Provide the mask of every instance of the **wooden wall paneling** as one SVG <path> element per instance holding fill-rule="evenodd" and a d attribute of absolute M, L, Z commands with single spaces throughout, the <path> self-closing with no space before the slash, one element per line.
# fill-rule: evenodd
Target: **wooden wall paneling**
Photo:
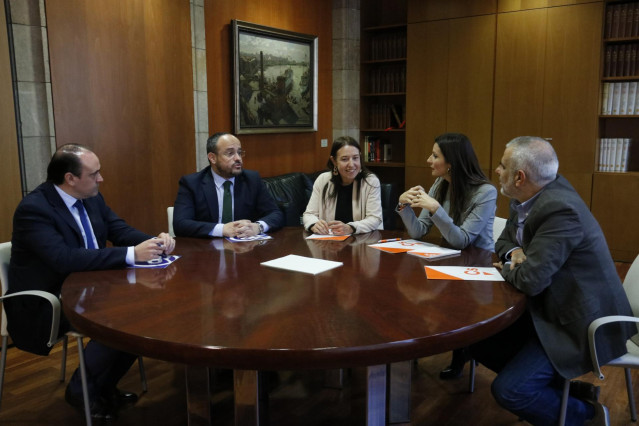
<path fill-rule="evenodd" d="M 0 242 L 11 241 L 13 212 L 22 198 L 22 191 L 20 173 L 20 166 L 15 116 L 15 109 L 12 82 L 10 59 L 8 44 L 7 26 L 5 24 L 0 33 L 0 180 L 3 186 L 0 207 Z M 5 8 L 3 2 L 0 6 L 0 22 L 6 23 Z"/>
<path fill-rule="evenodd" d="M 498 0 L 498 12 L 509 12 L 530 9 L 554 7 L 561 6 L 588 3 L 595 1 L 601 2 L 603 0 Z"/>
<path fill-rule="evenodd" d="M 470 139 L 476 152 L 481 166 L 485 171 L 491 167 L 492 122 L 492 108 L 494 85 L 494 71 L 496 24 L 496 15 L 485 15 L 476 17 L 449 20 L 449 32 L 450 44 L 447 113 L 446 130 L 450 132 L 460 132 L 466 134 Z"/>
<path fill-rule="evenodd" d="M 497 0 L 484 0 L 482 1 L 470 0 L 409 0 L 408 5 L 408 23 L 457 18 L 491 14 L 495 13 L 497 9 Z"/>
<path fill-rule="evenodd" d="M 545 9 L 499 14 L 497 15 L 497 29 L 493 131 L 491 178 L 498 185 L 498 177 L 494 170 L 500 162 L 506 143 L 515 137 L 525 135 L 538 135 L 542 133 L 543 111 L 543 81 L 545 61 L 547 14 Z M 509 210 L 507 198 L 499 196 L 497 215 L 506 218 Z"/>
<path fill-rule="evenodd" d="M 408 25 L 408 40 L 407 89 L 406 150 L 406 166 L 421 167 L 426 166 L 426 161 L 431 152 L 435 137 L 446 131 L 446 124 L 449 56 L 448 21 L 438 21 Z"/>
<path fill-rule="evenodd" d="M 100 189 L 114 211 L 135 227 L 152 234 L 167 230 L 166 207 L 174 203 L 179 177 L 195 170 L 195 139 L 191 50 L 190 10 L 188 2 L 131 0 L 114 2 L 87 2 L 80 0 L 46 1 L 54 113 L 58 146 L 71 142 L 83 143 L 93 149 L 100 158 L 104 182 Z"/>
<path fill-rule="evenodd" d="M 639 254 L 639 223 L 635 218 L 635 212 L 639 211 L 639 198 L 635 195 L 639 193 L 639 173 L 595 173 L 593 180 L 592 212 L 598 221 L 607 239 L 614 260 L 630 262 Z"/>
<path fill-rule="evenodd" d="M 603 3 L 591 3 L 587 4 L 552 8 L 548 9 L 548 22 L 544 84 L 544 114 L 543 127 L 541 136 L 551 138 L 560 162 L 560 172 L 566 175 L 587 204 L 590 205 L 592 174 L 596 146 L 599 97 L 599 85 L 603 12 Z"/>
<path fill-rule="evenodd" d="M 311 0 L 264 0 L 260 2 L 231 2 L 223 0 L 206 0 L 205 5 L 205 18 L 207 57 L 207 76 L 209 95 L 209 125 L 210 133 L 221 131 L 233 132 L 232 53 L 230 22 L 235 19 L 286 30 L 318 36 L 318 132 L 239 135 L 243 147 L 248 153 L 244 161 L 246 168 L 259 171 L 262 176 L 271 176 L 295 171 L 310 172 L 324 169 L 330 153 L 330 146 L 333 138 L 332 129 L 332 2 L 319 2 Z M 328 148 L 320 148 L 320 139 L 329 139 Z"/>

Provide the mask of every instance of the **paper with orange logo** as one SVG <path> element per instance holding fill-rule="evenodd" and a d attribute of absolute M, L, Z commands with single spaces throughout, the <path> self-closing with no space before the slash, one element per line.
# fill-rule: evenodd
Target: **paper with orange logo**
<path fill-rule="evenodd" d="M 425 271 L 428 279 L 459 280 L 490 281 L 505 281 L 500 272 L 494 267 L 476 267 L 454 266 L 425 266 Z"/>

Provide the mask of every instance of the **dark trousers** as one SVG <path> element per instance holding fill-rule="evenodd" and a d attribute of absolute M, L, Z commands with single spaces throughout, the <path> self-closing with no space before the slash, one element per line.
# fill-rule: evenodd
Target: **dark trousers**
<path fill-rule="evenodd" d="M 94 340 L 90 340 L 84 349 L 87 374 L 87 382 L 89 395 L 89 399 L 92 401 L 101 396 L 107 397 L 114 392 L 120 379 L 125 375 L 137 358 L 137 356 L 108 347 Z M 77 395 L 81 395 L 82 391 L 82 385 L 79 367 L 74 373 L 68 385 L 71 392 Z"/>
<path fill-rule="evenodd" d="M 507 329 L 470 347 L 471 355 L 478 361 L 498 374 L 491 386 L 491 391 L 499 405 L 535 426 L 554 425 L 558 423 L 564 378 L 557 372 L 545 352 L 534 329 L 530 317 L 527 313 Z M 568 401 L 566 425 L 582 425 L 588 417 L 592 417 L 594 410 L 590 404 L 571 396 Z"/>

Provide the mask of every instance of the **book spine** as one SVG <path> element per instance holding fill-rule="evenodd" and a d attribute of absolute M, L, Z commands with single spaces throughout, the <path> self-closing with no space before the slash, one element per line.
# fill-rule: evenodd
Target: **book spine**
<path fill-rule="evenodd" d="M 607 155 L 606 166 L 606 171 L 609 172 L 614 172 L 614 160 L 616 156 L 616 151 L 618 138 L 613 138 L 610 142 L 608 151 Z"/>
<path fill-rule="evenodd" d="M 607 38 L 606 39 L 611 37 L 612 30 L 613 12 L 613 8 L 614 7 L 610 6 L 606 8 L 606 20 L 604 34 L 604 38 Z"/>
<path fill-rule="evenodd" d="M 601 138 L 598 142 L 598 146 L 599 148 L 598 152 L 599 154 L 598 158 L 597 171 L 603 171 L 603 160 L 604 144 L 606 140 L 605 138 Z"/>
<path fill-rule="evenodd" d="M 621 172 L 623 168 L 622 163 L 622 155 L 623 151 L 624 139 L 619 138 L 618 141 L 616 150 L 615 154 L 614 165 L 614 172 Z"/>
<path fill-rule="evenodd" d="M 620 83 L 615 83 L 614 88 L 613 94 L 612 111 L 612 115 L 619 115 L 620 111 L 621 92 L 622 84 Z"/>
<path fill-rule="evenodd" d="M 636 107 L 636 99 L 637 85 L 637 81 L 634 81 L 629 83 L 628 94 L 628 99 L 627 114 L 629 115 L 633 115 Z"/>
<path fill-rule="evenodd" d="M 621 83 L 621 97 L 620 101 L 619 114 L 622 115 L 626 115 L 628 114 L 627 110 L 628 102 L 628 96 L 629 82 L 625 82 Z"/>
<path fill-rule="evenodd" d="M 608 115 L 608 98 L 609 94 L 610 84 L 609 82 L 604 82 L 603 85 L 602 89 L 601 108 L 601 114 L 604 115 Z"/>
<path fill-rule="evenodd" d="M 611 38 L 618 38 L 619 36 L 620 17 L 621 9 L 620 5 L 616 4 L 618 5 L 613 5 L 613 16 L 611 32 Z"/>

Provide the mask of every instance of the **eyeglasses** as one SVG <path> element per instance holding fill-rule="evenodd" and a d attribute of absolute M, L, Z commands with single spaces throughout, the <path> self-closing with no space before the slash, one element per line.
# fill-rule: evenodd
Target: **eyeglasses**
<path fill-rule="evenodd" d="M 222 154 L 225 158 L 230 159 L 234 158 L 237 154 L 238 155 L 242 158 L 244 158 L 246 154 L 246 151 L 241 149 L 240 149 L 236 151 L 234 151 L 230 150 L 223 153 Z"/>

